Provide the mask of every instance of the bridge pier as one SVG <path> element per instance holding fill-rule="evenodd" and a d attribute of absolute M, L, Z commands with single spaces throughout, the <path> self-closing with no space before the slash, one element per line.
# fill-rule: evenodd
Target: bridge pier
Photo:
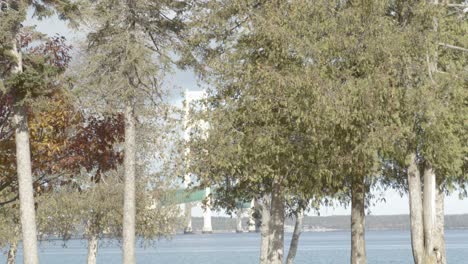
<path fill-rule="evenodd" d="M 237 218 L 236 233 L 242 233 L 244 232 L 242 222 L 242 216 L 243 210 L 242 208 L 238 208 L 237 211 Z"/>
<path fill-rule="evenodd" d="M 209 187 L 205 189 L 207 200 L 204 210 L 203 215 L 203 224 L 202 233 L 205 234 L 209 234 L 213 233 L 211 218 L 212 217 L 211 210 L 211 204 L 210 189 Z"/>

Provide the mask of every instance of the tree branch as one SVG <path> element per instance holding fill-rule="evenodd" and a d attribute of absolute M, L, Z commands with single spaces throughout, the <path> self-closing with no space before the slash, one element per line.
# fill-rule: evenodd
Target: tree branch
<path fill-rule="evenodd" d="M 439 46 L 442 46 L 448 48 L 462 51 L 467 52 L 468 52 L 468 49 L 466 48 L 461 47 L 457 46 L 444 43 L 438 43 Z"/>
<path fill-rule="evenodd" d="M 16 195 L 15 197 L 9 200 L 2 202 L 0 202 L 0 207 L 1 207 L 8 204 L 13 202 L 17 200 L 19 197 L 19 195 Z"/>
<path fill-rule="evenodd" d="M 468 7 L 468 4 L 446 4 L 446 6 L 451 7 Z"/>

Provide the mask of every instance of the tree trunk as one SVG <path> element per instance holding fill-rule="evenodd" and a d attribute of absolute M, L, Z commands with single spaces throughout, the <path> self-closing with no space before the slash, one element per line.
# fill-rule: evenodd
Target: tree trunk
<path fill-rule="evenodd" d="M 352 198 L 351 227 L 351 264 L 366 264 L 366 256 L 365 233 L 365 186 L 363 178 L 353 180 L 352 189 Z"/>
<path fill-rule="evenodd" d="M 277 189 L 272 193 L 271 208 L 271 216 L 269 228 L 269 236 L 268 259 L 268 264 L 283 264 L 284 246 L 284 232 L 285 210 L 284 199 L 278 188 L 274 188 Z"/>
<path fill-rule="evenodd" d="M 251 207 L 248 212 L 249 212 L 248 231 L 249 232 L 257 232 L 257 227 L 258 217 L 254 217 L 256 216 L 256 212 L 258 207 L 256 199 L 253 199 L 251 205 L 252 203 Z"/>
<path fill-rule="evenodd" d="M 97 235 L 91 235 L 88 239 L 88 247 L 87 264 L 96 264 L 98 249 L 99 239 Z"/>
<path fill-rule="evenodd" d="M 192 224 L 192 204 L 190 203 L 186 203 L 185 206 L 184 213 L 185 221 L 184 234 L 191 234 L 193 233 Z"/>
<path fill-rule="evenodd" d="M 445 246 L 444 225 L 444 202 L 445 194 L 440 188 L 437 192 L 436 201 L 436 225 L 435 230 L 436 234 L 435 238 L 436 242 L 435 241 L 435 246 L 437 250 L 436 254 L 437 264 L 446 264 L 446 250 Z"/>
<path fill-rule="evenodd" d="M 136 122 L 134 110 L 133 106 L 127 105 L 125 112 L 125 149 L 124 166 L 125 168 L 124 185 L 123 232 L 123 264 L 136 264 L 135 251 L 135 228 L 136 206 L 135 193 L 136 147 Z"/>
<path fill-rule="evenodd" d="M 286 264 L 293 264 L 297 251 L 299 240 L 300 235 L 302 231 L 303 221 L 304 215 L 304 211 L 305 210 L 301 209 L 300 210 L 297 214 L 292 238 L 286 262 Z"/>
<path fill-rule="evenodd" d="M 425 248 L 425 255 L 424 264 L 433 264 L 437 262 L 437 255 L 441 256 L 439 252 L 434 248 L 436 240 L 435 236 L 436 220 L 436 180 L 435 173 L 431 165 L 432 164 L 426 164 L 424 171 L 423 203 L 424 238 Z M 433 49 L 431 58 L 428 50 L 427 60 L 429 76 L 435 86 L 436 82 L 433 78 L 433 74 L 437 72 L 438 58 L 437 49 Z M 438 20 L 435 15 L 433 18 L 433 28 L 434 32 L 438 32 Z M 430 0 L 434 5 L 438 5 L 440 0 Z"/>
<path fill-rule="evenodd" d="M 421 191 L 422 190 L 420 174 L 419 169 L 417 165 L 417 159 L 415 153 L 411 157 L 411 162 L 408 168 L 408 187 L 409 199 L 411 231 L 411 236 L 413 256 L 415 264 L 422 264 L 422 261 L 424 253 L 424 244 L 423 221 L 423 211 Z"/>
<path fill-rule="evenodd" d="M 14 108 L 14 114 L 13 118 L 15 126 L 16 160 L 17 164 L 18 184 L 20 204 L 20 219 L 22 231 L 23 245 L 23 256 L 25 264 L 37 264 L 38 262 L 37 236 L 35 218 L 35 205 L 34 198 L 33 181 L 31 163 L 30 140 L 28 124 L 28 115 L 24 105 L 16 105 Z M 13 43 L 13 50 L 18 62 L 11 73 L 18 73 L 22 72 L 22 57 L 16 46 L 16 40 Z"/>
<path fill-rule="evenodd" d="M 436 193 L 436 179 L 434 171 L 430 165 L 426 165 L 424 170 L 423 205 L 423 221 L 424 235 L 425 255 L 425 259 L 424 264 L 430 264 L 435 263 L 435 258 L 434 251 L 435 241 L 434 237 L 435 233 L 436 213 L 435 203 Z"/>
<path fill-rule="evenodd" d="M 271 208 L 270 206 L 271 200 L 269 195 L 264 195 L 260 204 L 261 208 L 261 222 L 260 226 L 261 238 L 260 264 L 268 264 L 268 260 L 269 236 L 269 232 L 270 212 Z"/>
<path fill-rule="evenodd" d="M 10 247 L 8 251 L 7 260 L 6 264 L 14 264 L 16 263 L 16 259 L 17 247 L 18 241 L 14 241 L 10 243 Z"/>

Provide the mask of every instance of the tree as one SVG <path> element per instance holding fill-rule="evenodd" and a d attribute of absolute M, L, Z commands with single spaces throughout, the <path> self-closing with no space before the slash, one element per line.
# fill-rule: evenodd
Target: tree
<path fill-rule="evenodd" d="M 18 205 L 16 201 L 14 206 L 4 206 L 0 207 L 0 246 L 6 249 L 5 253 L 7 254 L 7 264 L 14 264 L 16 256 L 17 250 L 17 246 L 20 235 L 21 236 L 20 232 L 19 215 Z"/>
<path fill-rule="evenodd" d="M 400 101 L 403 87 L 424 82 L 425 75 L 418 76 L 422 69 L 418 63 L 425 62 L 420 52 L 426 50 L 427 40 L 431 38 L 433 27 L 428 18 L 432 16 L 431 9 L 423 3 L 414 3 L 414 9 L 400 2 L 339 1 L 341 3 L 296 1 L 292 3 L 270 2 L 236 2 L 202 1 L 194 10 L 194 26 L 191 30 L 190 49 L 196 55 L 187 57 L 186 62 L 195 64 L 196 68 L 215 88 L 206 104 L 207 114 L 201 117 L 210 123 L 207 141 L 201 137 L 190 150 L 199 148 L 194 154 L 201 163 L 211 165 L 196 172 L 211 184 L 219 184 L 228 190 L 222 200 L 228 204 L 236 198 L 245 197 L 252 193 L 272 193 L 272 208 L 281 203 L 273 200 L 285 199 L 279 193 L 288 188 L 274 180 L 281 175 L 288 175 L 283 166 L 300 167 L 299 163 L 294 157 L 305 150 L 289 148 L 294 145 L 284 139 L 297 138 L 306 142 L 310 138 L 313 146 L 318 146 L 323 163 L 314 159 L 315 171 L 334 177 L 324 177 L 327 186 L 344 185 L 340 200 L 345 203 L 351 200 L 352 212 L 352 263 L 365 263 L 364 219 L 366 206 L 370 201 L 369 188 L 381 179 L 382 169 L 389 165 L 384 153 L 399 144 L 398 134 L 405 133 L 407 128 L 401 129 L 400 111 L 407 105 Z M 272 222 L 281 222 L 281 214 L 272 213 Z M 270 243 L 270 254 L 281 255 L 280 249 L 275 253 Z M 282 239 L 280 235 L 270 240 L 276 243 Z M 416 104 L 415 109 L 424 109 L 424 105 Z M 310 189 L 313 184 L 300 184 Z M 414 20 L 407 20 L 415 12 Z M 412 140 L 407 133 L 403 138 Z M 432 127 L 425 131 L 438 131 Z M 414 27 L 407 27 L 406 20 Z M 316 82 L 315 86 L 306 82 Z"/>
<path fill-rule="evenodd" d="M 123 263 L 130 264 L 135 263 L 135 199 L 136 141 L 137 115 L 149 104 L 158 101 L 163 93 L 161 88 L 162 78 L 169 65 L 168 49 L 181 26 L 179 16 L 183 7 L 183 2 L 175 1 L 147 1 L 131 0 L 124 2 L 119 2 L 103 0 L 92 3 L 90 7 L 87 19 L 93 26 L 94 30 L 88 34 L 88 41 L 86 65 L 87 71 L 82 74 L 84 81 L 83 89 L 100 95 L 95 106 L 104 106 L 105 111 L 116 110 L 124 113 L 125 125 L 125 180 L 123 224 Z M 158 102 L 152 106 L 158 106 Z"/>
<path fill-rule="evenodd" d="M 295 211 L 294 216 L 295 220 L 295 224 L 292 236 L 288 253 L 286 260 L 286 264 L 293 264 L 297 251 L 299 240 L 299 238 L 301 234 L 303 226 L 304 213 L 305 209 L 302 207 L 306 207 L 307 205 L 304 206 L 304 201 L 302 201 L 298 203 L 299 205 L 299 209 Z"/>
<path fill-rule="evenodd" d="M 121 241 L 122 235 L 122 218 L 123 210 L 121 203 L 124 188 L 122 180 L 123 169 L 118 169 L 102 173 L 100 177 L 101 181 L 97 184 L 86 172 L 75 179 L 75 184 L 82 188 L 70 185 L 58 187 L 53 191 L 41 196 L 41 205 L 38 210 L 39 226 L 46 238 L 59 236 L 65 241 L 77 236 L 82 237 L 88 241 L 88 247 L 87 264 L 95 264 L 97 259 L 99 244 L 102 238 L 113 238 Z M 148 178 L 142 176 L 137 183 L 136 233 L 147 245 L 151 245 L 152 240 L 174 233 L 179 212 L 173 206 L 163 205 L 153 198 L 163 195 L 164 190 L 147 190 Z M 84 232 L 80 231 L 84 226 Z"/>
<path fill-rule="evenodd" d="M 463 43 L 466 33 L 466 27 L 459 27 L 467 17 L 449 5 L 433 5 L 438 2 L 424 3 L 410 3 L 396 2 L 400 4 L 393 6 L 395 15 L 402 30 L 400 43 L 401 61 L 405 65 L 395 77 L 399 81 L 399 106 L 396 110 L 392 132 L 395 137 L 393 147 L 389 154 L 392 173 L 403 190 L 408 190 L 410 203 L 412 243 L 414 263 L 435 263 L 438 254 L 441 263 L 445 263 L 445 243 L 443 237 L 443 200 L 445 193 L 453 190 L 455 182 L 464 177 L 463 166 L 466 150 L 463 143 L 466 136 L 462 125 L 466 110 L 463 101 L 467 94 L 463 90 L 466 62 L 466 55 L 459 49 L 447 48 L 446 42 L 453 43 L 448 46 L 459 47 Z"/>
<path fill-rule="evenodd" d="M 365 2 L 357 4 L 347 4 L 335 7 L 336 15 L 332 15 L 324 3 L 311 8 L 310 23 L 315 23 L 307 36 L 312 44 L 303 51 L 311 55 L 312 60 L 317 61 L 316 66 L 327 81 L 324 93 L 329 94 L 323 97 L 331 115 L 329 120 L 331 128 L 329 132 L 332 138 L 329 144 L 334 153 L 330 160 L 330 169 L 335 176 L 335 180 L 339 181 L 345 186 L 343 203 L 351 202 L 351 263 L 366 263 L 365 228 L 365 211 L 369 201 L 369 191 L 379 173 L 379 164 L 378 153 L 386 139 L 382 132 L 391 113 L 392 103 L 390 98 L 392 91 L 391 80 L 387 72 L 391 62 L 386 58 L 387 46 L 381 43 L 388 43 L 388 37 L 393 33 L 389 23 L 384 16 L 385 6 Z M 313 17 L 329 16 L 330 20 L 317 23 Z M 320 40 L 314 43 L 322 34 L 327 34 Z"/>
<path fill-rule="evenodd" d="M 101 173 L 117 168 L 115 167 L 122 162 L 122 152 L 115 148 L 115 144 L 123 140 L 123 116 L 108 117 L 104 118 L 86 117 L 74 108 L 69 98 L 60 92 L 47 99 L 47 104 L 36 102 L 31 107 L 35 111 L 30 110 L 29 126 L 31 130 L 32 170 L 34 177 L 34 187 L 35 195 L 38 199 L 35 204 L 40 208 L 52 204 L 47 199 L 56 188 L 76 188 L 76 177 L 81 171 L 94 172 L 91 182 L 99 182 Z M 6 202 L 2 205 L 4 212 L 1 218 L 7 235 L 0 237 L 0 241 L 10 243 L 9 255 L 14 263 L 14 254 L 20 233 L 18 223 L 18 207 L 15 201 L 18 197 L 14 172 L 14 162 L 12 162 L 12 169 L 4 172 L 12 174 L 5 174 L 5 187 L 0 193 Z M 73 225 L 73 218 L 64 226 L 68 227 Z M 46 217 L 39 215 L 39 224 Z M 5 157 L 11 160 L 15 158 L 13 154 Z M 4 142 L 12 142 L 12 137 Z M 39 226 L 40 231 L 44 234 L 44 230 Z M 13 149 L 12 144 L 5 144 Z M 95 203 L 87 203 L 91 206 Z M 44 194 L 46 198 L 41 198 Z"/>
<path fill-rule="evenodd" d="M 41 60 L 34 60 L 38 56 L 33 52 L 29 55 L 24 56 L 24 39 L 21 39 L 21 23 L 26 19 L 26 10 L 31 7 L 40 18 L 50 16 L 53 7 L 65 18 L 77 10 L 76 4 L 65 1 L 55 1 L 50 3 L 39 1 L 0 1 L 1 7 L 0 16 L 2 28 L 0 36 L 0 75 L 3 87 L 12 94 L 14 103 L 13 110 L 13 117 L 15 133 L 16 157 L 20 203 L 20 216 L 22 228 L 25 263 L 38 264 L 34 203 L 31 166 L 31 162 L 27 108 L 28 99 L 46 94 L 54 77 L 62 71 L 67 62 L 66 57 L 59 57 L 64 54 L 57 50 L 50 56 Z M 43 50 L 50 51 L 45 45 Z"/>
<path fill-rule="evenodd" d="M 287 201 L 320 199 L 340 188 L 337 181 L 333 181 L 326 162 L 331 150 L 323 146 L 328 141 L 328 115 L 318 92 L 317 73 L 308 63 L 307 58 L 296 52 L 296 43 L 291 41 L 292 37 L 289 17 L 297 17 L 300 13 L 297 3 L 246 1 L 201 1 L 194 9 L 190 32 L 188 56 L 184 62 L 193 64 L 207 82 L 216 88 L 208 92 L 209 96 L 202 104 L 202 110 L 194 114 L 193 127 L 202 119 L 209 124 L 208 130 L 202 127 L 194 128 L 192 139 L 190 143 L 189 171 L 198 176 L 203 186 L 214 186 L 218 192 L 214 205 L 232 210 L 237 199 L 248 201 L 254 198 L 262 204 L 262 245 L 260 263 L 282 263 L 284 252 L 284 221 Z M 305 208 L 297 206 L 298 213 Z"/>

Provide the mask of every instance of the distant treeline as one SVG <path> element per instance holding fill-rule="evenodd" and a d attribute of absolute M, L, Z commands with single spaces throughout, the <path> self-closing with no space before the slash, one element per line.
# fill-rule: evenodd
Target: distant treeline
<path fill-rule="evenodd" d="M 328 216 L 324 217 L 312 216 L 306 216 L 304 220 L 304 231 L 346 230 L 350 230 L 350 217 L 344 215 L 342 216 Z M 366 217 L 366 228 L 369 230 L 410 230 L 410 222 L 409 215 L 370 215 Z M 236 218 L 226 217 L 212 217 L 212 224 L 214 232 L 234 232 L 236 228 Z M 445 225 L 446 229 L 468 229 L 468 214 L 461 215 L 445 215 Z M 192 220 L 193 224 L 193 228 L 196 232 L 201 231 L 203 224 L 203 217 L 193 217 Z M 286 226 L 292 227 L 294 224 L 294 219 L 288 218 L 286 221 Z M 247 230 L 248 217 L 242 219 L 244 230 Z"/>

